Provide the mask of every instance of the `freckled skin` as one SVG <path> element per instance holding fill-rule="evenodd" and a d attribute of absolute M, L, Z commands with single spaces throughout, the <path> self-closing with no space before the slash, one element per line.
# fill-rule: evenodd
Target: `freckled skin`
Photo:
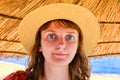
<path fill-rule="evenodd" d="M 76 53 L 78 44 L 78 32 L 74 29 L 70 28 L 60 27 L 58 28 L 54 23 L 53 21 L 48 28 L 46 30 L 42 31 L 41 45 L 41 49 L 44 57 L 45 59 L 45 63 L 48 63 L 54 65 L 68 65 L 73 59 Z"/>

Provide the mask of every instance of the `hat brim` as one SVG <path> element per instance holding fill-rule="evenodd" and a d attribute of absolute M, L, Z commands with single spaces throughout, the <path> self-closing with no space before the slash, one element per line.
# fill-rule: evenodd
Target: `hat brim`
<path fill-rule="evenodd" d="M 94 48 L 98 40 L 99 36 L 99 25 L 97 20 L 95 16 L 87 9 L 77 5 L 71 4 L 62 3 L 58 3 L 56 4 L 52 4 L 40 7 L 34 10 L 25 16 L 23 20 L 21 22 L 19 26 L 19 30 L 20 40 L 23 45 L 28 52 L 30 52 L 35 42 L 35 38 L 37 30 L 41 27 L 40 26 L 47 22 L 51 20 L 58 19 L 64 19 L 69 20 L 77 24 L 80 28 L 83 34 L 83 46 L 84 44 L 83 48 L 86 54 L 89 55 L 90 55 L 90 54 Z"/>

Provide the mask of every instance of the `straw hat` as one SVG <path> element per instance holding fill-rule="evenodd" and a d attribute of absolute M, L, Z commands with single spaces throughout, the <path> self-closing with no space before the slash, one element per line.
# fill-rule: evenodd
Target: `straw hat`
<path fill-rule="evenodd" d="M 79 26 L 82 31 L 83 35 L 83 39 L 84 49 L 85 53 L 88 55 L 91 53 L 97 42 L 99 37 L 99 25 L 97 20 L 93 14 L 88 10 L 87 9 L 77 5 L 65 3 L 58 3 L 54 4 L 51 4 L 40 7 L 27 14 L 21 22 L 19 26 L 19 29 L 20 39 L 23 45 L 29 53 L 32 48 L 35 42 L 35 38 L 37 30 L 41 27 L 40 26 L 47 22 L 51 20 L 58 19 L 66 19 L 71 21 L 75 23 Z"/>

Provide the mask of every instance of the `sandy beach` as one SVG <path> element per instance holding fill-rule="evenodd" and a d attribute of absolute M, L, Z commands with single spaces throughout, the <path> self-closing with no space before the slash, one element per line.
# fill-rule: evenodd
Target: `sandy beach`
<path fill-rule="evenodd" d="M 18 70 L 25 70 L 25 67 L 23 65 L 11 63 L 5 62 L 0 61 L 0 80 L 1 80 L 6 76 L 9 74 Z M 90 80 L 120 80 L 120 75 L 116 75 L 104 74 L 96 74 L 92 73 L 91 76 Z"/>
<path fill-rule="evenodd" d="M 112 74 L 114 75 L 110 74 L 96 74 L 92 73 L 91 76 L 90 80 L 120 80 L 120 75 L 116 75 Z"/>

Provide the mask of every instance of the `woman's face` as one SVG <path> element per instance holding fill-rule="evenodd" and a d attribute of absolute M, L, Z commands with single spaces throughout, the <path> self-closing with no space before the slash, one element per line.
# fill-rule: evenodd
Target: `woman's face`
<path fill-rule="evenodd" d="M 49 64 L 56 65 L 68 65 L 73 59 L 77 51 L 78 43 L 78 36 L 79 36 L 77 31 L 76 30 L 71 28 L 65 27 L 65 25 L 61 25 L 63 26 L 57 24 L 57 26 L 55 22 L 51 22 L 50 26 L 46 29 L 47 30 L 42 31 L 41 36 L 41 44 L 40 51 L 42 51 L 42 53 L 45 59 L 45 62 Z"/>

